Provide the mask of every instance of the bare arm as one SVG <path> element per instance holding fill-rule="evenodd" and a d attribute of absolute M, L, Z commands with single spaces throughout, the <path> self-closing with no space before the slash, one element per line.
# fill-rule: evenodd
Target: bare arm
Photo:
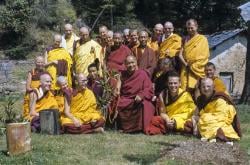
<path fill-rule="evenodd" d="M 122 85 L 121 79 L 121 75 L 119 74 L 116 75 L 118 76 L 115 76 L 117 80 L 117 82 L 115 90 L 115 96 L 119 96 L 120 95 L 121 83 Z"/>
<path fill-rule="evenodd" d="M 183 49 L 182 47 L 179 53 L 179 56 L 178 56 L 180 60 L 184 66 L 187 66 L 188 64 L 185 60 L 183 56 Z"/>
<path fill-rule="evenodd" d="M 31 73 L 29 72 L 27 77 L 26 84 L 26 91 L 29 91 L 27 92 L 32 91 L 31 85 L 32 77 Z"/>
<path fill-rule="evenodd" d="M 80 127 L 81 126 L 81 122 L 76 118 L 74 117 L 70 111 L 70 106 L 68 100 L 67 101 L 66 97 L 64 97 L 64 114 L 69 118 L 70 118 L 76 127 Z"/>
<path fill-rule="evenodd" d="M 39 112 L 38 114 L 35 109 L 36 108 L 37 94 L 36 96 L 35 92 L 31 92 L 33 93 L 30 93 L 30 102 L 29 106 L 30 112 L 30 116 L 34 116 L 35 118 L 35 116 L 39 116 Z"/>

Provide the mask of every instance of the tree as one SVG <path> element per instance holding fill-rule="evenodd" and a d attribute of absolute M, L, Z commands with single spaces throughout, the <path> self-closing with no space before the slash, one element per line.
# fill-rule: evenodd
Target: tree
<path fill-rule="evenodd" d="M 0 24 L 1 28 L 5 30 L 5 31 L 18 33 L 19 34 L 24 34 L 29 26 L 29 19 L 31 14 L 31 10 L 27 1 L 25 0 L 9 0 L 11 1 L 7 1 L 5 6 L 2 6 L 2 8 L 0 12 Z"/>

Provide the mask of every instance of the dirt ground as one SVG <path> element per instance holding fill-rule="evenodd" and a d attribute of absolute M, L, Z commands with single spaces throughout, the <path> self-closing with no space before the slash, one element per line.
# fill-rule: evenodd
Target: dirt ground
<path fill-rule="evenodd" d="M 190 141 L 192 140 L 188 141 L 175 142 L 171 144 L 167 144 L 165 148 L 161 151 L 162 156 L 165 156 L 173 160 L 177 159 L 181 159 L 182 160 L 188 164 L 210 164 L 221 165 L 227 164 L 225 165 L 232 164 L 238 164 L 247 165 L 250 163 L 247 159 L 247 156 L 245 152 L 241 150 L 239 144 L 235 142 L 234 142 L 233 146 L 230 145 L 225 143 L 219 142 L 214 143 L 198 141 Z"/>

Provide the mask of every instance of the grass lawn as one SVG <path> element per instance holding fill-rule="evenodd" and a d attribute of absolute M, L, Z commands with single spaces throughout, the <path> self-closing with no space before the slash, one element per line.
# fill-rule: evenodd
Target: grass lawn
<path fill-rule="evenodd" d="M 178 135 L 160 136 L 146 136 L 142 134 L 137 134 L 133 135 L 120 133 L 112 131 L 107 131 L 103 134 L 81 135 L 65 135 L 53 136 L 36 134 L 32 134 L 32 151 L 22 155 L 10 157 L 5 155 L 3 151 L 6 151 L 6 147 L 5 136 L 0 136 L 0 148 L 2 151 L 0 154 L 0 164 L 8 164 L 12 165 L 17 164 L 70 164 L 123 164 L 186 164 L 182 160 L 170 159 L 160 153 L 162 150 L 175 141 L 184 141 L 188 140 L 197 141 L 200 139 Z M 240 105 L 239 108 L 241 121 L 241 125 L 243 132 L 243 137 L 239 143 L 242 150 L 247 153 L 249 161 L 250 159 L 250 106 L 246 106 Z M 205 164 L 209 164 L 209 162 L 204 162 Z"/>

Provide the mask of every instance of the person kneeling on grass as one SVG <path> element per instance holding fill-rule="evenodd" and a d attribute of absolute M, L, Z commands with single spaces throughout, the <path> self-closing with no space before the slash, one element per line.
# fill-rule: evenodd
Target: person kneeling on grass
<path fill-rule="evenodd" d="M 184 126 L 186 122 L 190 121 L 196 106 L 195 105 L 190 94 L 188 92 L 184 91 L 180 88 L 180 79 L 179 75 L 175 72 L 174 71 L 170 71 L 166 82 L 167 89 L 166 89 L 159 95 L 160 105 L 160 109 L 161 113 L 160 116 L 156 116 L 151 120 L 150 124 L 146 129 L 146 134 L 150 135 L 163 134 L 169 133 L 172 132 L 178 132 L 193 133 L 191 132 L 186 130 Z"/>
<path fill-rule="evenodd" d="M 200 134 L 202 142 L 208 140 L 212 142 L 217 139 L 222 141 L 229 142 L 233 140 L 239 140 L 241 136 L 240 125 L 239 121 L 234 104 L 231 100 L 229 96 L 223 92 L 215 92 L 213 80 L 209 78 L 203 78 L 201 79 L 200 90 L 202 96 L 198 97 L 197 104 L 198 108 L 195 114 L 192 118 L 193 118 L 194 133 L 195 135 Z"/>
<path fill-rule="evenodd" d="M 69 98 L 65 97 L 65 106 L 64 113 L 61 117 L 62 129 L 64 133 L 70 133 L 74 134 L 89 133 L 99 132 L 103 133 L 104 131 L 103 127 L 105 123 L 104 117 L 102 116 L 100 111 L 97 108 L 96 98 L 95 97 L 92 91 L 87 88 L 87 77 L 80 73 L 77 77 L 78 85 L 78 89 L 74 90 L 72 96 Z"/>

